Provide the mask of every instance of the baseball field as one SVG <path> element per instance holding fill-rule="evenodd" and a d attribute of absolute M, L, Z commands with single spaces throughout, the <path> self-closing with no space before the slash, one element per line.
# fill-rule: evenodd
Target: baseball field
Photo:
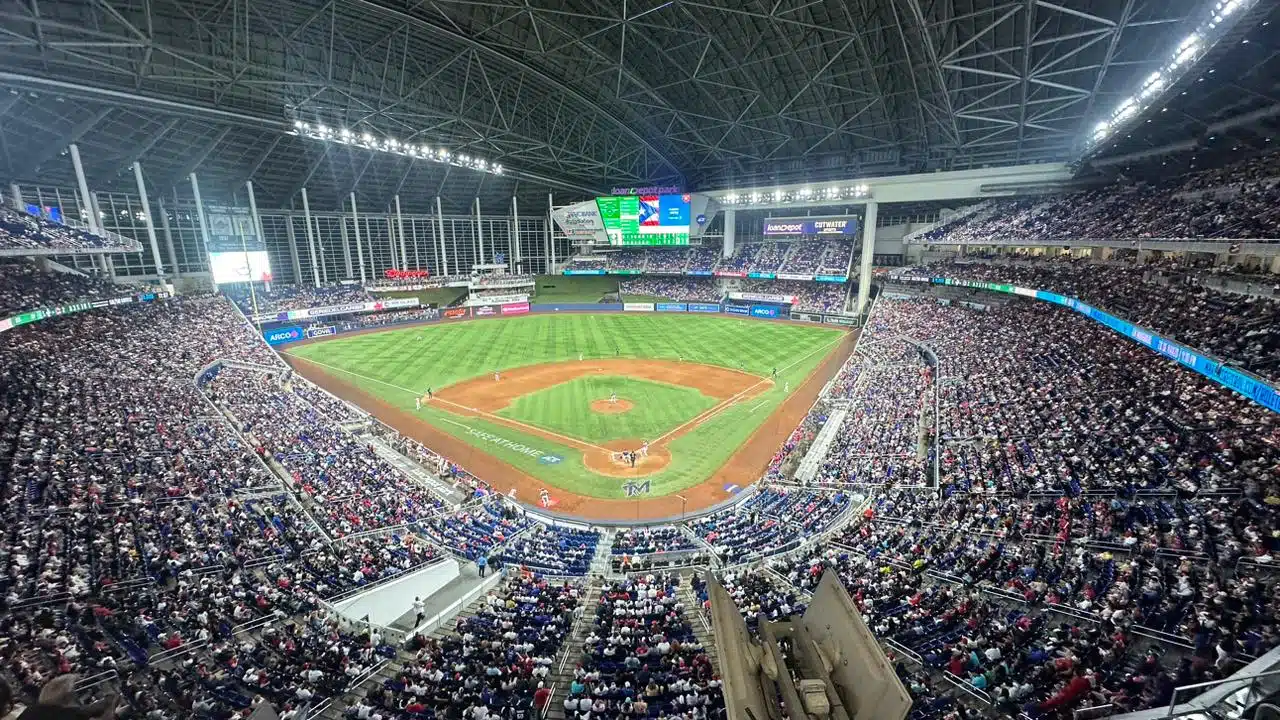
<path fill-rule="evenodd" d="M 515 487 L 519 499 L 536 504 L 541 490 L 548 490 L 555 508 L 595 517 L 640 513 L 635 502 L 683 493 L 676 511 L 714 504 L 754 481 L 853 347 L 848 332 L 823 326 L 711 316 L 615 313 L 530 315 L 514 318 L 437 323 L 347 336 L 292 346 L 285 354 L 297 371 L 448 457 L 505 492 Z"/>

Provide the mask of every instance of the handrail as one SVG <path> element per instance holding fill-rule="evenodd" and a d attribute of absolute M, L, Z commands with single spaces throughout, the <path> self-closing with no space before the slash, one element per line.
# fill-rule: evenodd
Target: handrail
<path fill-rule="evenodd" d="M 1073 710 L 1073 720 L 1092 720 L 1096 718 L 1102 718 L 1112 714 L 1111 712 L 1114 707 L 1111 703 L 1086 707 Z"/>
<path fill-rule="evenodd" d="M 969 694 L 976 699 L 988 705 L 992 704 L 991 696 L 986 692 L 975 687 L 970 683 L 948 671 L 943 670 L 942 675 L 947 682 Z"/>

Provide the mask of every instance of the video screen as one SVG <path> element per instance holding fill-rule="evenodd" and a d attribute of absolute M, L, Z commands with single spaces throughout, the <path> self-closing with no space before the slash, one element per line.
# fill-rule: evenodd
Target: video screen
<path fill-rule="evenodd" d="M 211 252 L 209 256 L 212 278 L 215 285 L 243 282 L 270 282 L 271 278 L 270 264 L 268 254 L 264 249 L 246 252 Z"/>
<path fill-rule="evenodd" d="M 596 201 L 604 228 L 610 245 L 625 246 L 672 246 L 689 244 L 690 216 L 690 194 L 671 194 L 667 195 L 646 195 L 598 197 Z"/>

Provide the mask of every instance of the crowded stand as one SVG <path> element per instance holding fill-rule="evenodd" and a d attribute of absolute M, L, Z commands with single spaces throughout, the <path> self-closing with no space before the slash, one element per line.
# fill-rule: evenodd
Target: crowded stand
<path fill-rule="evenodd" d="M 646 272 L 653 273 L 680 273 L 684 271 L 688 264 L 691 256 L 699 252 L 702 248 L 676 248 L 674 249 L 653 249 L 648 254 Z"/>
<path fill-rule="evenodd" d="M 1156 185 L 1136 183 L 1124 177 L 1106 187 L 1058 196 L 996 200 L 983 209 L 937 227 L 921 236 L 918 241 L 937 244 L 1008 244 L 1041 245 L 1072 239 L 1184 238 L 1276 239 L 1280 225 L 1280 153 L 1272 153 L 1228 166 L 1193 173 Z"/>
<path fill-rule="evenodd" d="M 473 561 L 487 556 L 490 552 L 530 527 L 534 523 L 498 499 L 488 499 L 479 503 L 460 507 L 451 513 L 440 513 L 426 518 L 411 527 L 414 532 L 459 556 Z"/>
<path fill-rule="evenodd" d="M 0 206 L 0 250 L 52 250 L 72 252 L 79 250 L 112 249 L 136 249 L 136 245 L 120 235 L 104 236 L 81 230 L 38 216 Z"/>
<path fill-rule="evenodd" d="M 690 551 L 698 548 L 691 538 L 676 527 L 665 527 L 621 528 L 614 536 L 611 547 L 611 555 L 638 555 Z"/>
<path fill-rule="evenodd" d="M 644 249 L 625 249 L 605 254 L 603 267 L 607 270 L 613 271 L 622 270 L 644 270 L 649 261 L 651 253 Z"/>
<path fill-rule="evenodd" d="M 790 243 L 792 248 L 779 272 L 799 274 L 823 274 L 846 275 L 855 245 L 849 240 L 809 240 Z"/>
<path fill-rule="evenodd" d="M 268 286 L 256 283 L 252 293 L 246 284 L 239 283 L 222 287 L 223 292 L 233 299 L 245 314 L 272 314 L 295 310 L 327 306 L 371 302 L 376 299 L 360 285 L 341 284 L 317 287 L 272 284 Z"/>
<path fill-rule="evenodd" d="M 768 576 L 758 570 L 743 569 L 725 572 L 717 578 L 746 620 L 748 629 L 754 637 L 758 637 L 760 621 L 783 622 L 794 616 L 803 616 L 807 606 L 795 587 L 771 580 Z M 706 580 L 695 573 L 691 578 L 691 584 L 695 595 L 704 611 L 710 612 L 711 607 Z"/>
<path fill-rule="evenodd" d="M 335 538 L 365 531 L 416 523 L 444 508 L 445 502 L 379 457 L 359 439 L 340 428 L 304 398 L 287 387 L 292 380 L 282 380 L 279 374 L 223 367 L 202 376 L 203 387 L 211 399 L 235 417 L 243 434 L 257 443 L 260 455 L 280 464 L 292 479 L 292 489 L 302 497 L 325 531 Z"/>
<path fill-rule="evenodd" d="M 563 701 L 565 717 L 571 720 L 621 720 L 634 717 L 718 720 L 726 717 L 720 681 L 707 654 L 695 634 L 686 612 L 696 612 L 696 608 L 686 608 L 676 595 L 682 579 L 674 575 L 650 574 L 608 583 L 601 593 L 592 630 L 583 645 L 583 660 L 574 672 L 574 679 Z"/>
<path fill-rule="evenodd" d="M 541 574 L 575 576 L 586 575 L 591 566 L 600 537 L 597 532 L 533 523 L 529 529 L 506 543 L 503 548 L 502 559 L 504 564 L 515 566 Z"/>
<path fill-rule="evenodd" d="M 622 281 L 620 285 L 620 292 L 625 296 L 642 296 L 668 299 L 681 302 L 695 302 L 718 303 L 724 295 L 713 278 L 640 277 Z"/>
<path fill-rule="evenodd" d="M 309 331 L 333 325 L 336 332 L 348 332 L 408 323 L 423 322 L 439 319 L 440 309 L 420 307 L 416 308 L 330 317 L 308 326 Z"/>
<path fill-rule="evenodd" d="M 1270 379 L 1280 379 L 1280 298 L 1225 292 L 1197 283 L 1198 276 L 1139 265 L 1062 260 L 1039 260 L 997 263 L 945 263 L 915 269 L 913 273 L 973 280 L 988 280 L 1055 292 L 1090 303 L 1140 326 L 1160 333 Z"/>
<path fill-rule="evenodd" d="M 391 677 L 345 708 L 346 718 L 383 718 L 387 720 L 407 720 L 411 718 L 533 718 L 540 708 L 534 705 L 539 698 L 545 702 L 545 679 L 572 625 L 573 611 L 580 602 L 581 589 L 572 583 L 554 583 L 532 578 L 508 579 L 500 589 L 490 592 L 469 617 L 460 617 L 452 633 L 438 638 L 416 637 L 412 643 L 413 653 Z"/>
<path fill-rule="evenodd" d="M 708 273 L 714 270 L 720 263 L 722 252 L 720 247 L 704 246 L 689 248 L 688 261 L 684 271 L 691 272 L 701 272 Z"/>
<path fill-rule="evenodd" d="M 839 313 L 844 311 L 849 287 L 842 283 L 823 283 L 788 280 L 771 281 L 767 280 L 747 281 L 740 288 L 745 292 L 779 295 L 793 295 L 797 299 L 792 309 L 800 311 L 828 313 Z"/>
<path fill-rule="evenodd" d="M 130 288 L 116 285 L 78 274 L 41 271 L 36 262 L 24 260 L 2 260 L 0 264 L 0 315 L 6 316 L 17 313 L 61 304 L 106 299 L 125 295 L 130 292 Z"/>
<path fill-rule="evenodd" d="M 822 491 L 770 485 L 743 503 L 691 522 L 689 528 L 712 548 L 722 562 L 731 565 L 761 556 L 787 552 L 808 538 L 820 533 L 837 520 L 851 506 L 852 497 L 844 491 Z"/>

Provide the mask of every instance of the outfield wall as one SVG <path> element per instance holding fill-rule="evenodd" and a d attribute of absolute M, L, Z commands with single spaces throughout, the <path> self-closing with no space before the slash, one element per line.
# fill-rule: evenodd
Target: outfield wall
<path fill-rule="evenodd" d="M 511 303 L 444 308 L 433 318 L 417 318 L 401 322 L 363 327 L 342 328 L 336 325 L 316 325 L 305 327 L 295 324 L 268 326 L 263 329 L 263 337 L 273 348 L 301 341 L 342 334 L 473 319 L 493 319 L 532 314 L 637 312 L 670 314 L 675 313 L 718 314 L 761 320 L 785 320 L 829 324 L 841 327 L 855 327 L 860 325 L 859 319 L 853 316 L 792 311 L 789 305 L 731 300 L 724 303 L 676 302 L 664 303 L 571 303 L 549 304 Z"/>

